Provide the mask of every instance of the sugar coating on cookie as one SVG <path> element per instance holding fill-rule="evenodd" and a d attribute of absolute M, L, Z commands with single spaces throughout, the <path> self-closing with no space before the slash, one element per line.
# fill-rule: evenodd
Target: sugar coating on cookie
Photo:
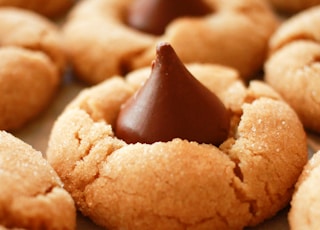
<path fill-rule="evenodd" d="M 320 202 L 319 198 L 320 188 L 319 184 L 320 176 L 320 150 L 316 153 L 315 153 L 304 168 L 302 173 L 297 184 L 296 185 L 296 189 L 291 202 L 291 208 L 288 216 L 290 227 L 292 230 L 299 229 L 309 229 L 311 230 L 319 228 L 320 211 Z"/>
<path fill-rule="evenodd" d="M 320 78 L 318 77 L 320 72 L 320 44 L 318 28 L 320 24 L 320 7 L 316 7 L 303 11 L 284 22 L 275 33 L 270 40 L 270 54 L 269 58 L 265 64 L 265 80 L 268 83 L 281 94 L 284 99 L 292 106 L 299 116 L 306 128 L 313 131 L 320 132 L 320 120 L 318 119 L 320 115 L 320 86 Z"/>
<path fill-rule="evenodd" d="M 237 72 L 223 66 L 193 64 L 187 66 L 191 73 L 208 88 L 214 92 L 232 112 L 231 126 L 229 136 L 219 147 L 175 138 L 171 141 L 148 144 L 128 144 L 116 137 L 113 130 L 121 105 L 138 90 L 151 73 L 149 68 L 136 70 L 125 77 L 113 77 L 93 87 L 83 90 L 67 107 L 54 124 L 50 137 L 47 154 L 48 159 L 55 169 L 74 199 L 79 210 L 99 225 L 112 229 L 183 229 L 187 227 L 195 229 L 241 229 L 246 226 L 253 226 L 274 215 L 282 208 L 286 206 L 291 198 L 294 185 L 307 159 L 306 136 L 302 126 L 295 112 L 283 101 L 277 93 L 264 83 L 257 81 L 251 82 L 248 88 L 241 81 Z"/>
<path fill-rule="evenodd" d="M 236 68 L 240 73 L 242 77 L 248 79 L 258 72 L 261 68 L 266 56 L 268 39 L 278 26 L 278 20 L 267 4 L 259 0 L 237 0 L 227 1 L 207 0 L 203 2 L 211 9 L 212 13 L 201 17 L 183 17 L 171 21 L 163 34 L 156 36 L 152 34 L 142 32 L 129 26 L 126 22 L 126 15 L 130 4 L 133 4 L 134 0 L 109 0 L 105 1 L 95 0 L 81 1 L 71 10 L 63 27 L 70 58 L 76 75 L 87 83 L 96 84 L 114 75 L 123 75 L 139 67 L 149 66 L 154 56 L 154 48 L 159 41 L 166 41 L 171 43 L 184 63 L 198 62 L 205 63 L 218 63 Z"/>
<path fill-rule="evenodd" d="M 64 46 L 61 35 L 54 24 L 45 18 L 34 13 L 19 9 L 7 7 L 0 7 L 0 40 L 1 44 L 0 53 L 0 64 L 1 68 L 0 73 L 0 111 L 1 115 L 0 120 L 0 129 L 5 130 L 17 130 L 36 117 L 47 108 L 56 92 L 65 70 L 66 66 L 66 58 Z"/>
<path fill-rule="evenodd" d="M 76 220 L 76 212 L 73 200 L 69 194 L 63 188 L 63 184 L 54 170 L 43 157 L 41 153 L 35 150 L 30 146 L 17 138 L 1 130 L 0 135 L 0 194 L 0 228 L 17 229 L 74 229 Z"/>

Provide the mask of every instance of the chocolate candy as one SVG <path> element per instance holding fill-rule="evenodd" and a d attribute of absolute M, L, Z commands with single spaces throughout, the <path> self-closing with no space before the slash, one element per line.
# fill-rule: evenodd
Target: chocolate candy
<path fill-rule="evenodd" d="M 132 27 L 145 32 L 158 35 L 163 34 L 166 27 L 173 19 L 184 16 L 202 16 L 208 14 L 212 12 L 212 10 L 200 0 L 185 0 L 181 1 L 171 0 L 136 0 L 130 7 L 127 14 L 127 23 Z"/>
<path fill-rule="evenodd" d="M 229 113 L 219 98 L 192 76 L 180 60 L 171 46 L 167 43 L 160 43 L 157 47 L 157 53 L 155 61 L 153 61 L 151 75 L 139 91 L 126 102 L 122 107 L 117 120 L 115 129 L 117 137 L 129 143 L 153 143 L 159 141 L 167 142 L 175 138 L 180 138 L 198 142 L 212 144 L 217 146 L 223 142 L 228 136 L 230 123 L 230 117 Z"/>

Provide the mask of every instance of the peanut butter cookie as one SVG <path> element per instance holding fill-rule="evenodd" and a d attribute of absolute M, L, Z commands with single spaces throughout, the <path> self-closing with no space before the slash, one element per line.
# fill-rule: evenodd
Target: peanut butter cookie
<path fill-rule="evenodd" d="M 140 90 L 149 81 L 150 68 L 139 69 L 124 76 L 115 76 L 97 85 L 82 91 L 66 108 L 56 121 L 51 133 L 47 154 L 48 160 L 55 169 L 74 199 L 79 210 L 99 225 L 113 229 L 241 229 L 247 226 L 254 226 L 271 217 L 289 203 L 295 184 L 307 160 L 306 134 L 300 121 L 296 114 L 271 87 L 259 81 L 252 81 L 248 87 L 241 81 L 238 72 L 226 67 L 209 64 L 190 64 L 186 66 L 194 77 L 213 93 L 217 95 L 230 113 L 230 124 L 227 135 L 221 144 L 209 144 L 178 137 L 168 141 L 142 142 L 130 143 L 118 137 L 116 128 L 119 114 L 130 98 L 138 98 Z M 157 59 L 153 66 L 153 71 L 167 73 L 177 70 L 170 67 L 171 60 L 166 71 L 162 71 Z M 146 107 L 141 113 L 149 113 Z M 191 127 L 192 123 L 185 126 Z"/>
<path fill-rule="evenodd" d="M 70 230 L 75 229 L 76 217 L 76 212 L 74 203 L 70 195 L 63 188 L 63 184 L 54 170 L 42 156 L 43 155 L 24 142 L 8 133 L 1 131 L 0 134 L 0 185 L 0 229 L 61 229 Z"/>

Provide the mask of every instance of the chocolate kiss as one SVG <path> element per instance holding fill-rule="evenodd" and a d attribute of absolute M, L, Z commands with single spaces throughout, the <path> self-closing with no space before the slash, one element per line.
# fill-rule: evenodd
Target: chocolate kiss
<path fill-rule="evenodd" d="M 182 63 L 171 46 L 166 43 L 161 43 L 157 48 L 157 53 L 156 60 L 153 62 L 151 75 L 139 91 L 125 103 L 122 107 L 116 123 L 116 136 L 128 143 L 134 143 L 138 142 L 150 144 L 159 141 L 167 142 L 175 138 L 180 138 L 203 143 L 213 144 L 217 146 L 227 138 L 229 129 L 230 121 L 229 114 L 220 100 L 209 90 L 196 79 L 191 74 Z"/>
<path fill-rule="evenodd" d="M 127 18 L 127 23 L 132 27 L 145 32 L 157 35 L 163 34 L 166 27 L 173 19 L 184 16 L 202 16 L 208 14 L 212 12 L 212 10 L 200 0 L 184 0 L 180 1 L 174 0 L 135 0 L 129 8 Z"/>

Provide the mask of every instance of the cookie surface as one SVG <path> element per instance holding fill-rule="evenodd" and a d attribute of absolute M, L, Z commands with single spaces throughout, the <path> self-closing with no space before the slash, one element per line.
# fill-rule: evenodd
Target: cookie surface
<path fill-rule="evenodd" d="M 319 228 L 319 220 L 320 214 L 319 209 L 320 205 L 320 201 L 318 197 L 320 191 L 320 187 L 318 182 L 320 177 L 320 153 L 319 151 L 313 155 L 313 156 L 305 167 L 302 173 L 296 186 L 296 190 L 294 194 L 293 198 L 291 202 L 291 209 L 288 216 L 291 229 L 310 229 L 310 230 Z"/>
<path fill-rule="evenodd" d="M 124 78 L 114 77 L 94 87 L 86 89 L 75 98 L 57 120 L 52 130 L 47 153 L 48 158 L 74 199 L 79 210 L 99 225 L 112 229 L 130 228 L 141 229 L 166 229 L 170 228 L 181 229 L 188 227 L 196 229 L 241 229 L 245 226 L 255 225 L 274 215 L 289 202 L 296 181 L 307 159 L 306 137 L 302 126 L 294 111 L 280 99 L 278 94 L 262 82 L 253 81 L 247 89 L 240 80 L 236 71 L 223 67 L 208 65 L 189 65 L 189 71 L 211 90 L 215 92 L 232 112 L 232 125 L 228 139 L 219 147 L 191 142 L 177 138 L 168 142 L 157 142 L 153 144 L 127 144 L 115 136 L 113 127 L 121 106 L 141 85 L 148 77 L 149 69 L 137 70 Z"/>
<path fill-rule="evenodd" d="M 55 17 L 60 16 L 64 13 L 73 5 L 75 1 L 71 0 L 45 0 L 47 1 L 31 0 L 26 1 L 24 0 L 0 0 L 0 7 L 9 7 L 7 6 L 22 8 L 28 10 L 34 11 L 40 14 L 50 17 Z"/>
<path fill-rule="evenodd" d="M 30 51 L 16 47 L 0 48 L 0 69 L 1 67 L 0 76 L 0 114 L 1 112 L 0 125 L 1 129 L 9 130 L 13 129 L 17 129 L 23 126 L 27 122 L 32 119 L 45 109 L 50 102 L 58 86 L 59 81 L 58 74 L 48 57 L 39 52 Z"/>
<path fill-rule="evenodd" d="M 223 64 L 237 69 L 243 78 L 250 78 L 261 69 L 267 50 L 267 41 L 278 25 L 278 21 L 271 9 L 260 0 L 232 1 L 227 2 L 214 0 L 208 0 L 204 2 L 212 9 L 212 14 L 201 18 L 179 18 L 168 25 L 164 35 L 157 36 L 142 32 L 132 28 L 127 25 L 124 18 L 129 6 L 134 1 L 130 0 L 109 0 L 105 1 L 95 0 L 81 1 L 70 13 L 64 26 L 64 32 L 69 49 L 69 53 L 75 72 L 79 78 L 90 84 L 96 84 L 113 75 L 122 75 L 142 66 L 149 66 L 154 56 L 154 48 L 159 41 L 168 41 L 174 48 L 184 63 L 194 62 Z"/>
<path fill-rule="evenodd" d="M 66 66 L 65 46 L 58 27 L 54 23 L 43 17 L 30 11 L 25 10 L 12 7 L 0 7 L 0 39 L 2 46 L 16 46 L 27 49 L 36 51 L 40 51 L 47 55 L 50 59 L 57 67 L 59 71 L 63 71 Z"/>
<path fill-rule="evenodd" d="M 268 0 L 273 6 L 275 9 L 283 13 L 287 13 L 292 14 L 320 4 L 320 1 L 318 0 Z"/>
<path fill-rule="evenodd" d="M 320 122 L 318 118 L 320 115 L 320 90 L 319 88 L 320 80 L 318 76 L 320 69 L 319 58 L 320 52 L 319 35 L 316 28 L 320 25 L 320 7 L 315 7 L 302 12 L 284 22 L 282 25 L 272 37 L 270 43 L 270 56 L 268 60 L 265 64 L 265 80 L 282 95 L 285 100 L 294 108 L 306 128 L 313 131 L 320 132 Z"/>
<path fill-rule="evenodd" d="M 1 195 L 0 200 L 0 229 L 75 229 L 76 213 L 74 203 L 71 197 L 63 188 L 63 184 L 54 170 L 43 157 L 41 153 L 35 150 L 30 146 L 17 138 L 3 131 L 0 134 L 0 191 Z"/>
<path fill-rule="evenodd" d="M 0 121 L 0 129 L 5 130 L 14 130 L 20 128 L 40 114 L 50 103 L 61 81 L 66 65 L 66 59 L 64 47 L 60 34 L 56 26 L 46 19 L 33 13 L 18 9 L 10 8 L 0 8 L 0 40 L 1 44 L 0 53 L 0 64 L 1 68 L 0 75 L 0 110 L 1 114 Z"/>

